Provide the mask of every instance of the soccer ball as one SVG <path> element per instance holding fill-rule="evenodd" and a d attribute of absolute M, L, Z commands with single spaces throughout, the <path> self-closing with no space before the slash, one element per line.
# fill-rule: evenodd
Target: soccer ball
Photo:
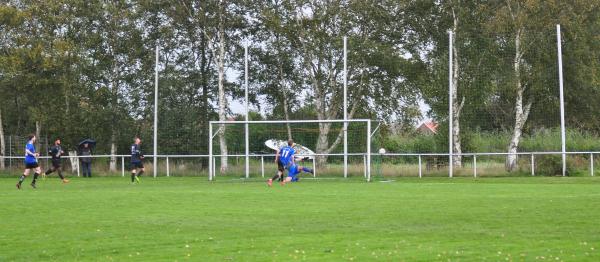
<path fill-rule="evenodd" d="M 385 154 L 386 152 L 387 151 L 383 148 L 380 148 L 378 152 L 380 153 L 378 154 Z"/>

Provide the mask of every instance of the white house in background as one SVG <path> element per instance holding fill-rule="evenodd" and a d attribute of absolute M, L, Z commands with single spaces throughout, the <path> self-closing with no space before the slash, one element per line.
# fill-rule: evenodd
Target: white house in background
<path fill-rule="evenodd" d="M 416 129 L 419 131 L 419 132 L 425 135 L 433 135 L 437 134 L 438 123 L 436 123 L 432 121 L 427 121 L 423 123 Z"/>

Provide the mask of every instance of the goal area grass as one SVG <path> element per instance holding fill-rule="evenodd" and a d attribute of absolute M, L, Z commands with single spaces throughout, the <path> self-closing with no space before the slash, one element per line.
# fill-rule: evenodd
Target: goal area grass
<path fill-rule="evenodd" d="M 31 189 L 29 177 L 20 191 L 15 188 L 16 177 L 0 177 L 0 261 L 291 261 L 298 260 L 321 261 L 443 261 L 519 260 L 600 261 L 600 177 L 580 177 L 444 178 L 398 178 L 393 181 L 368 183 L 357 179 L 302 179 L 298 183 L 268 188 L 262 179 L 222 178 L 210 183 L 205 177 L 143 177 L 140 184 L 131 184 L 128 177 L 73 178 L 69 184 L 62 184 L 54 175 L 38 182 L 38 189 Z"/>

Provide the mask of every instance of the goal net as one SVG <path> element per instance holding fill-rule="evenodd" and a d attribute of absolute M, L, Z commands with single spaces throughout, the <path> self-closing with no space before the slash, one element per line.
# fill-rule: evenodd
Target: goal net
<path fill-rule="evenodd" d="M 363 177 L 370 180 L 371 142 L 371 119 L 354 119 L 352 120 L 321 120 L 263 121 L 211 121 L 209 131 L 209 179 L 213 180 L 217 176 L 236 176 L 247 178 L 271 177 L 277 173 L 277 167 L 275 160 L 276 149 L 284 146 L 288 139 L 293 139 L 296 145 L 296 156 L 295 160 L 297 164 L 314 170 L 313 174 L 301 174 L 299 178 L 318 177 Z"/>

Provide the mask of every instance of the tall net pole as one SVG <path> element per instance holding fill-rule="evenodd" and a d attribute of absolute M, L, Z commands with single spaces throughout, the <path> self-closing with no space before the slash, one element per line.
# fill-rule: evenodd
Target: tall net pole
<path fill-rule="evenodd" d="M 249 100 L 248 89 L 248 45 L 246 42 L 245 49 L 245 106 L 245 120 L 249 122 L 249 103 L 248 98 Z M 250 162 L 249 149 L 249 127 L 247 122 L 245 125 L 245 172 L 246 178 L 249 178 L 250 169 L 250 165 L 249 160 Z"/>
<path fill-rule="evenodd" d="M 343 68 L 344 73 L 343 86 L 343 93 L 344 99 L 343 104 L 344 116 L 344 120 L 348 120 L 347 109 L 347 38 L 345 35 L 343 38 L 343 62 L 344 70 Z M 344 128 L 343 132 L 344 146 L 343 144 L 344 150 L 344 178 L 347 178 L 348 172 L 348 150 L 347 131 L 348 123 L 344 122 Z"/>
<path fill-rule="evenodd" d="M 562 176 L 566 176 L 566 137 L 565 128 L 564 113 L 565 115 L 564 109 L 563 82 L 562 59 L 561 29 L 559 24 L 556 25 L 557 34 L 558 62 L 559 84 L 560 90 L 559 88 L 560 100 L 560 113 L 561 121 L 560 119 L 561 131 L 561 138 L 562 160 Z"/>
<path fill-rule="evenodd" d="M 209 162 L 208 167 L 208 171 L 209 181 L 212 181 L 213 179 L 214 172 L 213 171 L 213 164 L 214 166 L 213 159 L 213 145 L 212 141 L 213 137 L 213 131 L 212 124 L 209 123 L 209 135 L 208 139 L 209 139 L 208 143 L 209 143 L 208 153 L 209 157 L 208 162 Z"/>
<path fill-rule="evenodd" d="M 448 162 L 449 170 L 449 177 L 453 177 L 453 136 L 452 138 L 453 130 L 453 96 L 452 98 L 453 90 L 453 59 L 453 31 L 448 31 L 449 37 L 449 100 L 448 105 L 449 103 L 449 109 L 448 113 L 449 117 L 449 146 L 449 164 Z"/>
<path fill-rule="evenodd" d="M 158 111 L 158 78 L 159 48 L 158 41 L 156 45 L 155 56 L 155 75 L 154 110 L 154 116 L 153 125 L 154 123 L 153 132 L 153 175 L 156 179 L 157 173 L 157 156 L 158 152 L 157 133 Z"/>

